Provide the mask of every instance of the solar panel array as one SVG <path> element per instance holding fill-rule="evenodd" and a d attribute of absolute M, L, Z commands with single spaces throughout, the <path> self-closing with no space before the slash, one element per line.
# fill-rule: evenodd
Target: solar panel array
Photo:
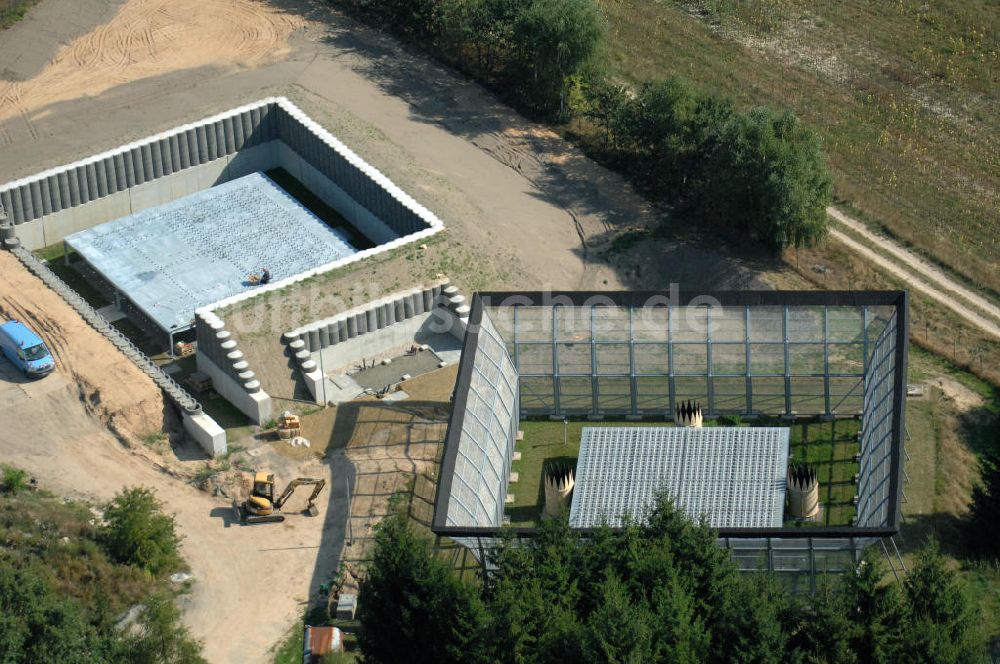
<path fill-rule="evenodd" d="M 762 528 L 782 526 L 789 444 L 789 429 L 777 427 L 736 428 L 732 427 L 691 428 L 668 427 L 585 427 L 583 431 L 570 516 L 570 527 L 580 528 L 593 527 L 606 523 L 612 526 L 621 525 L 624 514 L 642 519 L 659 489 L 669 492 L 679 506 L 695 519 L 704 515 L 713 528 Z"/>

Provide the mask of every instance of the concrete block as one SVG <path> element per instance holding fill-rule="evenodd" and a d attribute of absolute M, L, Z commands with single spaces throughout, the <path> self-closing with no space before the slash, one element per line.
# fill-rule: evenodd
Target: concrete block
<path fill-rule="evenodd" d="M 520 461 L 522 457 L 522 453 L 516 450 L 513 454 L 512 460 L 515 461 Z"/>
<path fill-rule="evenodd" d="M 509 476 L 509 483 L 517 483 L 519 479 L 519 474 L 516 472 L 511 472 Z"/>
<path fill-rule="evenodd" d="M 225 454 L 227 450 L 227 440 L 225 431 L 209 416 L 203 412 L 192 416 L 185 413 L 183 420 L 183 426 L 190 436 L 212 457 Z"/>

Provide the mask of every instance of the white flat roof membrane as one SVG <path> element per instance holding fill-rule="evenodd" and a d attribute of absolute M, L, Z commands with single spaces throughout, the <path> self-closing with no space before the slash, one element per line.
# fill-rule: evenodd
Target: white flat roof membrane
<path fill-rule="evenodd" d="M 272 283 L 358 252 L 348 241 L 261 173 L 255 173 L 69 236 L 64 241 L 81 255 L 97 271 L 165 331 L 180 330 L 192 325 L 195 309 L 254 288 L 247 281 L 248 275 L 269 268 Z"/>
<path fill-rule="evenodd" d="M 642 520 L 658 488 L 664 488 L 672 495 L 677 505 L 694 518 L 705 516 L 713 528 L 766 528 L 782 526 L 789 444 L 789 429 L 777 427 L 721 427 L 699 428 L 661 427 L 584 427 L 582 434 L 569 521 L 571 528 L 595 527 L 605 522 L 612 526 L 620 526 L 625 513 Z"/>

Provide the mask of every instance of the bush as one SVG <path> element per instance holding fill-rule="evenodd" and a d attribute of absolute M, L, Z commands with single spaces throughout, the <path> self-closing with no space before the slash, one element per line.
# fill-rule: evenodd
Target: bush
<path fill-rule="evenodd" d="M 28 487 L 28 476 L 25 471 L 9 465 L 3 464 L 0 467 L 0 491 L 7 494 L 16 495 Z"/>
<path fill-rule="evenodd" d="M 179 538 L 175 531 L 174 518 L 161 512 L 161 505 L 149 488 L 137 487 L 124 490 L 114 498 L 105 510 L 104 516 L 106 523 L 98 530 L 98 539 L 110 557 L 121 563 L 135 566 L 153 575 L 175 569 L 182 563 L 178 552 Z"/>

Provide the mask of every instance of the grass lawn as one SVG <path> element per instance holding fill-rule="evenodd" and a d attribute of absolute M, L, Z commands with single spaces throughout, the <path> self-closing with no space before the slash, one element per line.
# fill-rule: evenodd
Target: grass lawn
<path fill-rule="evenodd" d="M 853 502 L 855 491 L 853 477 L 859 467 L 853 456 L 859 451 L 856 438 L 860 424 L 854 420 L 839 420 L 832 422 L 803 422 L 791 426 L 791 459 L 811 462 L 817 466 L 821 488 L 822 517 L 820 521 L 802 525 L 848 525 L 855 512 Z M 514 503 L 506 508 L 513 526 L 537 526 L 544 501 L 542 481 L 543 469 L 548 462 L 576 462 L 583 427 L 597 426 L 636 426 L 637 422 L 621 421 L 570 421 L 564 425 L 563 421 L 531 420 L 520 422 L 525 439 L 517 444 L 516 450 L 522 453 L 521 459 L 512 463 L 512 471 L 518 473 L 518 482 L 510 485 L 507 491 L 514 496 Z M 668 422 L 657 423 L 645 422 L 640 426 L 674 426 Z"/>

